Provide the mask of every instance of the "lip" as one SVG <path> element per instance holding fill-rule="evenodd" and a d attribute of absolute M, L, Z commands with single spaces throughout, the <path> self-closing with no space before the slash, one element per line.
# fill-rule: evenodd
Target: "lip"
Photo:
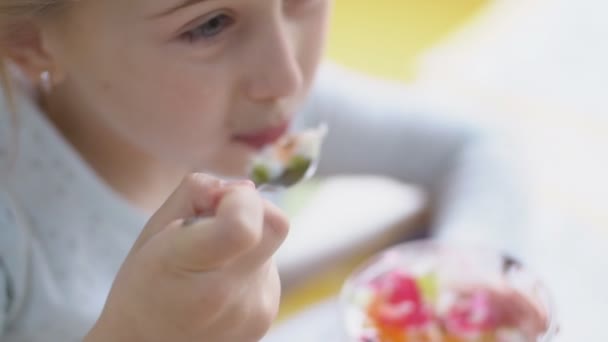
<path fill-rule="evenodd" d="M 240 143 L 242 143 L 254 149 L 258 150 L 277 141 L 278 140 L 287 133 L 290 125 L 291 124 L 287 121 L 279 125 L 275 126 L 259 131 L 249 134 L 240 134 L 235 136 L 234 140 Z"/>

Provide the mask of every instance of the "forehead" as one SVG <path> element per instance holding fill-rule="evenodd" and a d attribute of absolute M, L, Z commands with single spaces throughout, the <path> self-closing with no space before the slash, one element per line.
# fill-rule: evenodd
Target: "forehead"
<path fill-rule="evenodd" d="M 170 11 L 175 10 L 199 3 L 218 2 L 218 0 L 105 0 L 101 1 L 97 0 L 73 0 L 70 7 L 73 10 L 99 11 L 98 14 L 102 14 L 106 12 L 112 13 L 118 17 L 122 14 L 130 14 L 137 13 L 144 16 L 150 16 L 164 13 Z"/>
<path fill-rule="evenodd" d="M 196 7 L 205 8 L 205 5 L 225 5 L 256 4 L 267 3 L 272 0 L 264 1 L 266 0 L 74 0 L 72 8 L 77 10 L 82 9 L 87 9 L 90 13 L 95 15 L 110 14 L 116 18 L 125 17 L 133 17 L 133 15 L 143 18 L 154 18 L 163 17 L 173 13 L 180 12 L 191 7 Z"/>

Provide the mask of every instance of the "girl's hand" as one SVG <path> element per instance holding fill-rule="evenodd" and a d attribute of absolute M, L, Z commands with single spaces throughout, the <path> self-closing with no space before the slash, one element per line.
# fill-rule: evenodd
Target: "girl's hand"
<path fill-rule="evenodd" d="M 260 196 L 251 182 L 227 183 L 203 174 L 194 174 L 187 177 L 178 188 L 148 222 L 117 275 L 103 313 L 85 341 L 150 342 L 211 341 L 215 342 L 258 341 L 266 333 L 277 313 L 280 294 L 280 285 L 276 267 L 271 258 L 286 237 L 288 230 L 288 220 L 278 209 Z"/>

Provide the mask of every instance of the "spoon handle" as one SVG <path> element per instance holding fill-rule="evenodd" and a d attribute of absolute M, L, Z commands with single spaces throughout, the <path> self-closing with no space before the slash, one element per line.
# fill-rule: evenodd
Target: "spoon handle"
<path fill-rule="evenodd" d="M 259 192 L 268 193 L 275 193 L 283 189 L 285 187 L 269 184 L 270 183 L 266 183 L 261 185 L 257 188 Z"/>

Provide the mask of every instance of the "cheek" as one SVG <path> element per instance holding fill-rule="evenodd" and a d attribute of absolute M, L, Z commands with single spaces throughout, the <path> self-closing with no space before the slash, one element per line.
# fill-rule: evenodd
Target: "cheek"
<path fill-rule="evenodd" d="M 115 2 L 85 2 L 90 13 L 79 15 L 73 19 L 80 29 L 72 30 L 65 47 L 64 63 L 68 74 L 65 84 L 68 91 L 77 102 L 78 110 L 91 117 L 91 121 L 111 130 L 114 134 L 160 158 L 177 158 L 191 162 L 193 157 L 201 159 L 203 154 L 210 154 L 226 134 L 224 115 L 227 111 L 227 84 L 218 84 L 218 71 L 196 65 L 197 62 L 185 61 L 183 56 L 178 56 L 167 47 L 149 43 L 144 33 L 139 32 L 136 25 L 116 18 L 117 10 L 108 8 L 104 16 L 95 12 L 104 12 L 97 7 Z M 115 25 L 109 25 L 102 18 L 111 18 Z M 91 32 L 95 32 L 95 39 L 91 39 Z"/>
<path fill-rule="evenodd" d="M 135 95 L 126 99 L 127 107 L 131 107 L 136 114 L 136 121 L 148 127 L 148 139 L 163 145 L 156 148 L 163 149 L 171 149 L 170 153 L 187 153 L 191 151 L 198 153 L 214 148 L 221 139 L 225 131 L 224 114 L 226 110 L 222 96 L 214 89 L 202 86 L 199 79 L 192 79 L 191 74 L 181 77 L 177 74 L 159 73 L 156 78 L 148 83 L 143 82 L 130 92 Z M 126 89 L 124 93 L 131 91 Z"/>
<path fill-rule="evenodd" d="M 123 62 L 121 68 L 107 68 L 106 72 L 100 72 L 95 75 L 93 85 L 86 88 L 92 89 L 92 105 L 96 106 L 106 122 L 122 135 L 149 152 L 163 159 L 174 158 L 189 162 L 202 158 L 213 151 L 226 133 L 224 113 L 227 111 L 225 97 L 217 91 L 222 88 L 206 86 L 205 77 L 196 72 L 173 67 L 162 68 L 150 60 L 137 65 Z M 206 77 L 213 79 L 213 73 Z"/>

